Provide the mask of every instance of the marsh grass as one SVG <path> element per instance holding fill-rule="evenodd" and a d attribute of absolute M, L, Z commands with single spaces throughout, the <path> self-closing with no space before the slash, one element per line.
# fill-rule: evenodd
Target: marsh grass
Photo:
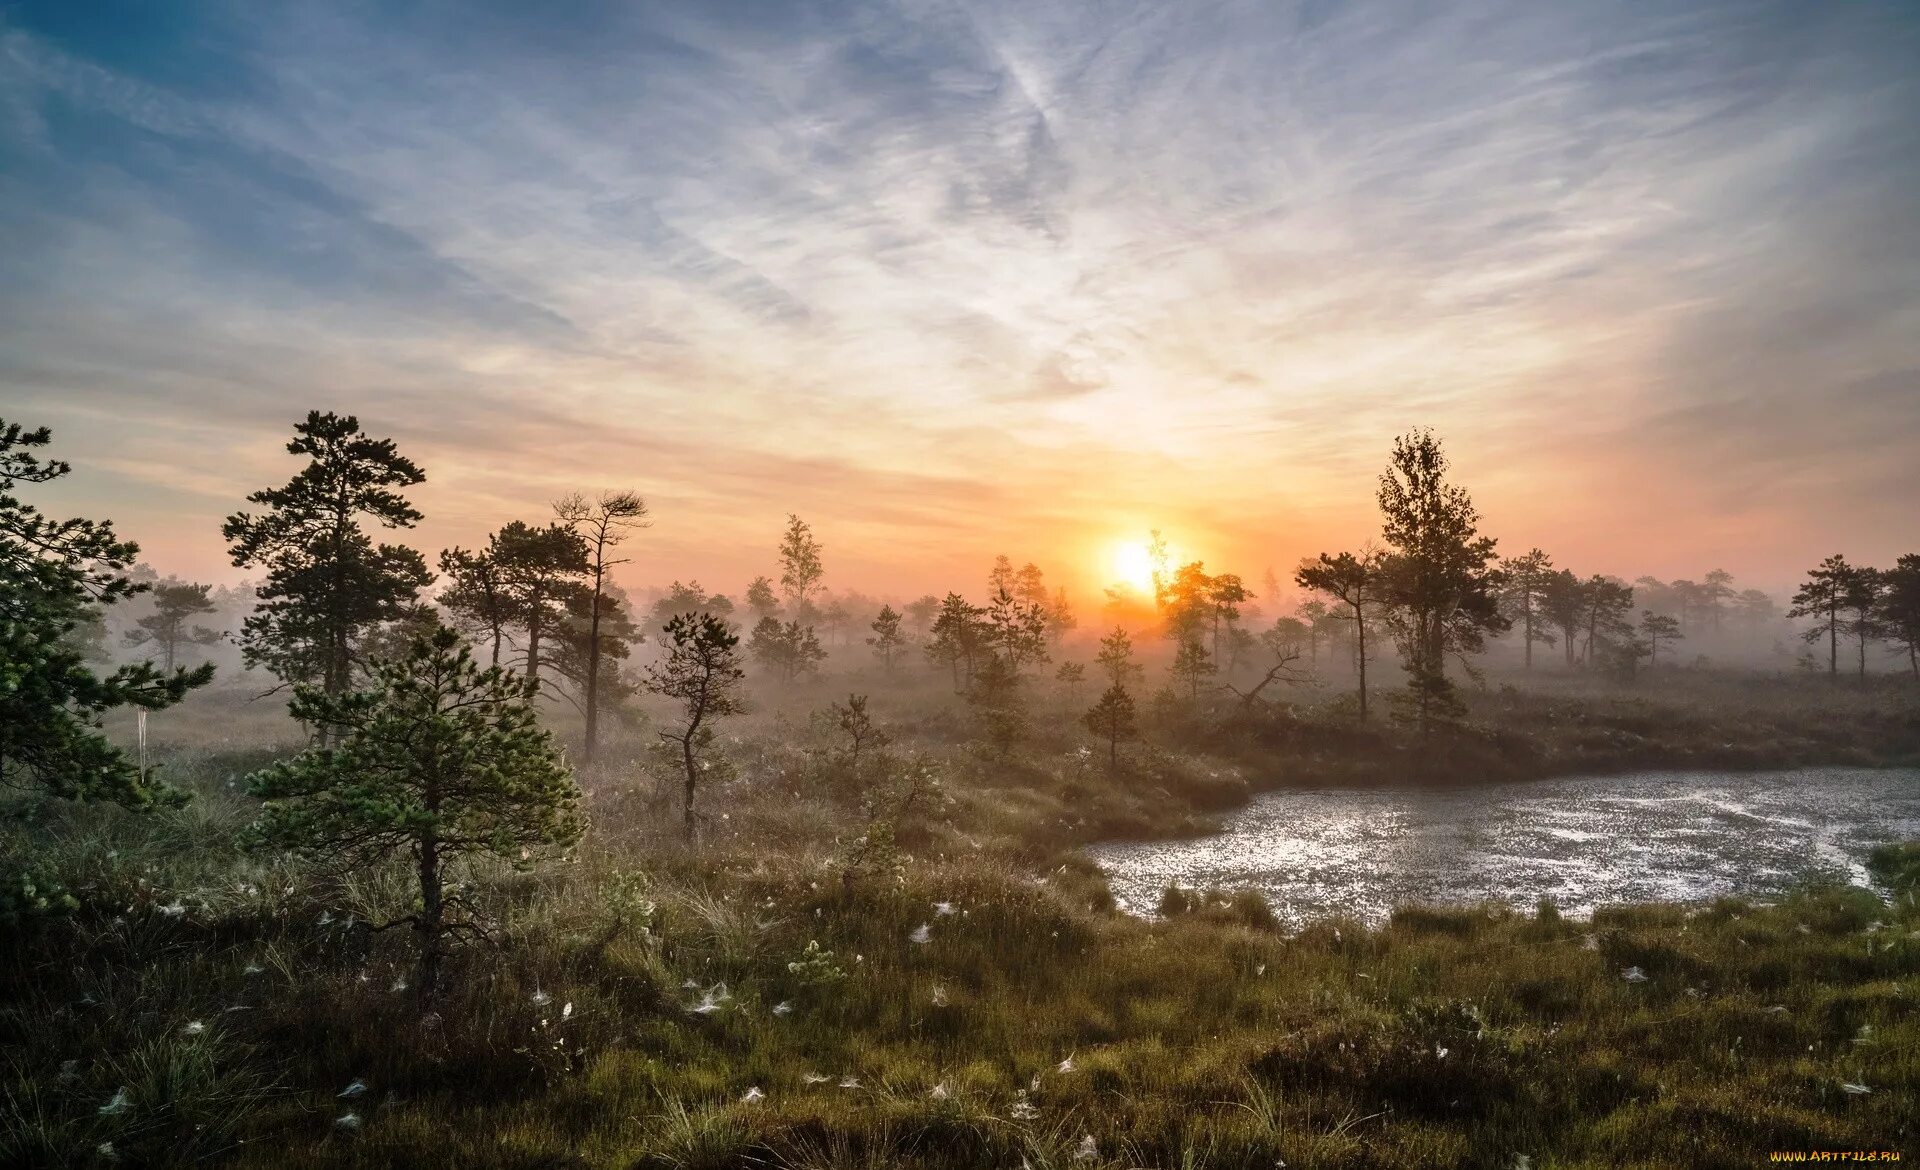
<path fill-rule="evenodd" d="M 1174 890 L 1153 922 L 1117 914 L 1101 874 L 1072 847 L 1095 837 L 1193 827 L 1279 773 L 1316 780 L 1408 751 L 1393 734 L 1296 709 L 1223 728 L 1217 752 L 1163 742 L 1113 776 L 1069 737 L 1040 738 L 1013 759 L 975 753 L 939 710 L 907 707 L 889 755 L 854 775 L 803 719 L 768 712 L 774 729 L 731 745 L 737 777 L 707 793 L 700 849 L 678 843 L 674 817 L 624 765 L 586 776 L 595 828 L 575 860 L 528 874 L 483 867 L 460 874 L 488 932 L 452 958 L 446 995 L 427 1009 L 407 986 L 408 939 L 364 924 L 405 909 L 410 893 L 397 873 L 327 874 L 239 851 L 235 834 L 253 813 L 235 782 L 263 753 L 192 750 L 168 760 L 196 801 L 141 818 L 101 809 L 22 805 L 0 840 L 74 893 L 78 909 L 13 922 L 0 966 L 0 1165 L 69 1166 L 227 1163 L 244 1166 L 981 1167 L 1502 1166 L 1751 1165 L 1772 1148 L 1899 1148 L 1911 1142 L 1920 1093 L 1920 928 L 1909 849 L 1874 858 L 1893 898 L 1834 884 L 1810 885 L 1777 902 L 1603 908 L 1588 922 L 1501 907 L 1403 907 L 1378 929 L 1335 918 L 1287 933 L 1255 894 Z M 1728 710 L 1631 730 L 1639 701 L 1487 695 L 1545 728 L 1515 745 L 1483 730 L 1459 750 L 1536 765 L 1595 732 L 1703 744 L 1739 716 Z M 908 806 L 876 790 L 911 769 L 933 769 L 939 782 Z M 895 853 L 873 865 L 848 847 L 885 823 Z"/>

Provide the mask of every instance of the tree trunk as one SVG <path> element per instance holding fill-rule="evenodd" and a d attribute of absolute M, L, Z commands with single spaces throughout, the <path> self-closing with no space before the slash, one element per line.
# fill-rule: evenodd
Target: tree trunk
<path fill-rule="evenodd" d="M 1837 679 L 1837 639 L 1838 629 L 1837 604 L 1829 610 L 1830 656 L 1830 677 Z"/>
<path fill-rule="evenodd" d="M 1358 679 L 1359 720 L 1364 723 L 1367 719 L 1366 650 L 1363 609 L 1357 602 L 1354 607 L 1356 616 L 1356 666 Z"/>
<path fill-rule="evenodd" d="M 598 725 L 597 714 L 598 669 L 601 649 L 599 638 L 601 611 L 601 588 L 600 571 L 596 570 L 590 625 L 585 702 L 586 706 L 585 715 L 583 762 L 589 764 L 593 762 L 596 750 Z"/>
<path fill-rule="evenodd" d="M 421 910 L 415 922 L 415 930 L 419 948 L 419 957 L 416 980 L 419 995 L 423 1003 L 431 1002 L 437 994 L 440 967 L 444 905 L 437 836 L 430 828 L 421 839 L 419 854 L 418 874 L 421 890 Z"/>
<path fill-rule="evenodd" d="M 701 716 L 696 714 L 681 740 L 685 776 L 683 805 L 684 833 L 687 844 L 692 845 L 695 839 L 695 822 L 694 803 L 697 780 L 696 763 L 692 747 L 701 722 Z"/>

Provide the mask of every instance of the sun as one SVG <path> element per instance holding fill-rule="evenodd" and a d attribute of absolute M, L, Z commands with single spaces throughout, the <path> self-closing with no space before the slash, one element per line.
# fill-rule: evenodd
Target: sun
<path fill-rule="evenodd" d="M 1153 561 L 1145 541 L 1126 541 L 1115 544 L 1110 558 L 1112 575 L 1119 582 L 1142 594 L 1151 594 L 1153 590 Z"/>

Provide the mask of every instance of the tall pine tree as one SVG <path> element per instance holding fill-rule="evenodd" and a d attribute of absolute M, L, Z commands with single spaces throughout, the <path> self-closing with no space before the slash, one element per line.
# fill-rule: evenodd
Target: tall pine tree
<path fill-rule="evenodd" d="M 265 667 L 287 683 L 316 683 L 327 696 L 349 691 L 364 637 L 379 624 L 398 619 L 432 577 L 420 553 L 402 545 L 374 544 L 363 527 L 368 521 L 387 528 L 412 528 L 422 517 L 398 490 L 424 482 L 423 472 L 388 440 L 368 437 L 354 416 L 314 411 L 297 428 L 286 450 L 309 461 L 285 486 L 253 493 L 247 500 L 267 509 L 258 515 L 242 512 L 229 516 L 222 529 L 236 567 L 265 569 L 257 610 L 245 620 L 241 641 L 247 665 Z"/>
<path fill-rule="evenodd" d="M 111 801 L 136 808 L 179 796 L 145 775 L 99 733 L 102 713 L 126 705 L 156 710 L 171 704 L 212 678 L 212 665 L 162 672 L 147 662 L 96 675 L 78 631 L 97 625 L 99 609 L 146 589 L 125 575 L 139 553 L 136 545 L 119 539 L 109 523 L 82 519 L 52 520 L 14 494 L 19 485 L 42 485 L 69 474 L 70 465 L 35 454 L 51 440 L 47 428 L 31 430 L 0 420 L 0 786 L 36 786 L 66 798 Z"/>

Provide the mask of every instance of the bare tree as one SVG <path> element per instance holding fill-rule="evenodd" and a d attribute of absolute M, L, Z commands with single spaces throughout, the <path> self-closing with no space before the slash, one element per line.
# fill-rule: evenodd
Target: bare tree
<path fill-rule="evenodd" d="M 599 673 L 602 656 L 601 627 L 607 599 L 606 587 L 608 569 L 629 560 L 612 558 L 609 551 L 624 541 L 629 531 L 649 526 L 647 505 L 640 496 L 630 491 L 603 492 L 592 504 L 577 492 L 555 502 L 555 513 L 562 523 L 583 537 L 587 545 L 591 595 L 586 672 L 583 763 L 592 763 L 597 747 L 599 703 Z"/>

